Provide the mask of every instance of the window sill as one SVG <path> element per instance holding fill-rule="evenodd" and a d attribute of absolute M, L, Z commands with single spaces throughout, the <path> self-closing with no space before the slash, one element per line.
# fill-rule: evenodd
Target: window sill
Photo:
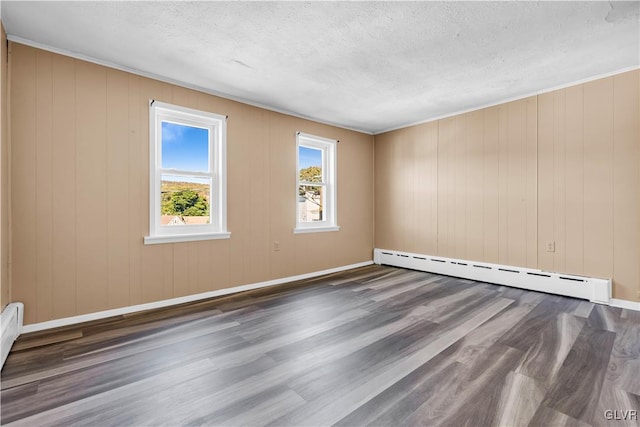
<path fill-rule="evenodd" d="M 294 234 L 312 233 L 323 232 L 328 232 L 339 231 L 340 227 L 338 226 L 320 226 L 316 227 L 298 227 L 293 230 Z"/>
<path fill-rule="evenodd" d="M 173 243 L 197 241 L 224 239 L 228 239 L 232 236 L 230 232 L 218 232 L 214 233 L 185 234 L 153 236 L 144 236 L 144 244 L 147 245 L 152 244 Z"/>

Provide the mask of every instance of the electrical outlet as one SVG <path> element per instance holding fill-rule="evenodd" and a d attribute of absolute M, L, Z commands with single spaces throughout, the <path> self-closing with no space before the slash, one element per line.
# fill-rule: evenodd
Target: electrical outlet
<path fill-rule="evenodd" d="M 273 246 L 273 250 L 276 251 L 280 251 L 280 246 L 279 241 L 275 241 Z"/>
<path fill-rule="evenodd" d="M 546 243 L 546 251 L 549 252 L 555 252 L 555 242 L 553 241 L 549 241 L 547 242 Z"/>

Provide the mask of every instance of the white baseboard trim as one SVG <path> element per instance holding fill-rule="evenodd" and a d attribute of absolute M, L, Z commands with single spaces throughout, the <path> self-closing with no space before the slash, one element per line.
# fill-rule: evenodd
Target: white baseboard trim
<path fill-rule="evenodd" d="M 609 305 L 615 307 L 620 308 L 637 311 L 640 311 L 640 302 L 635 302 L 627 300 L 620 299 L 616 299 L 612 298 L 610 301 Z"/>
<path fill-rule="evenodd" d="M 468 279 L 478 281 L 579 298 L 602 304 L 610 304 L 611 294 L 611 280 L 551 272 L 535 269 L 449 258 L 445 257 L 411 253 L 375 248 L 374 253 L 374 263 L 379 264 L 384 264 Z"/>
<path fill-rule="evenodd" d="M 22 327 L 21 333 L 27 333 L 39 331 L 86 322 L 96 320 L 137 312 L 166 307 L 210 298 L 251 290 L 297 281 L 365 266 L 372 265 L 374 261 L 367 261 L 300 275 L 282 278 L 251 284 L 180 297 L 148 303 L 97 312 L 26 325 Z"/>
<path fill-rule="evenodd" d="M 2 368 L 12 346 L 14 342 L 18 337 L 20 335 L 23 324 L 23 319 L 24 307 L 22 303 L 10 303 L 5 308 L 0 316 L 1 341 L 0 348 L 1 358 L 0 369 Z"/>

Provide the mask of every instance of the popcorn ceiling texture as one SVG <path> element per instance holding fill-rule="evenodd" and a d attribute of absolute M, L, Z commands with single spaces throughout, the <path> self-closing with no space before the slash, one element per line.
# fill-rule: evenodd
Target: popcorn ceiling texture
<path fill-rule="evenodd" d="M 154 75 L 220 95 L 338 125 L 374 133 L 443 115 L 640 65 L 640 2 L 345 2 L 88 2 L 2 2 L 2 18 L 10 39 L 31 42 Z"/>

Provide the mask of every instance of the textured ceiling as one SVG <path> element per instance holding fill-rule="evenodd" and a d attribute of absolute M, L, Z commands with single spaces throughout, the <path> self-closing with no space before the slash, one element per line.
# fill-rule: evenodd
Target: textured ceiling
<path fill-rule="evenodd" d="M 11 39 L 87 57 L 257 105 L 373 133 L 517 97 L 599 75 L 640 65 L 640 2 L 204 2 L 15 2 L 2 0 L 2 20 Z"/>

